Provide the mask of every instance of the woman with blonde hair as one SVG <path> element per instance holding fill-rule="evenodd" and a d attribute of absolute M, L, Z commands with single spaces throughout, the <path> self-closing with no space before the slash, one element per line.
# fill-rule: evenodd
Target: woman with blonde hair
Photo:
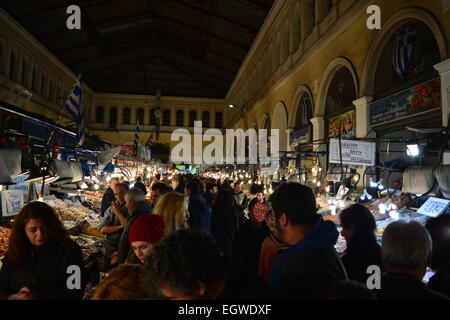
<path fill-rule="evenodd" d="M 169 192 L 161 196 L 154 209 L 153 213 L 160 215 L 163 219 L 165 224 L 165 235 L 171 234 L 176 231 L 187 227 L 188 214 L 187 205 L 187 199 L 184 194 L 179 193 L 175 192 Z"/>

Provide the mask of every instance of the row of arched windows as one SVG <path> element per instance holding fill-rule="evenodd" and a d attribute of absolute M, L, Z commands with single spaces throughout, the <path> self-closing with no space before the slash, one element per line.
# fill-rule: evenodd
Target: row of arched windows
<path fill-rule="evenodd" d="M 0 39 L 0 72 L 13 81 L 20 84 L 24 87 L 43 97 L 47 98 L 56 103 L 62 104 L 66 98 L 69 90 L 69 85 L 52 77 L 50 73 L 41 66 L 29 56 L 21 53 L 19 49 L 12 47 L 8 55 L 6 43 L 5 39 Z"/>
<path fill-rule="evenodd" d="M 118 112 L 116 107 L 112 107 L 110 110 L 109 128 L 115 129 L 117 125 L 117 118 Z M 163 126 L 171 126 L 170 120 L 171 116 L 170 110 L 166 109 L 162 111 L 161 124 Z M 95 123 L 104 123 L 104 112 L 105 110 L 103 106 L 98 106 L 96 110 L 96 114 Z M 184 126 L 184 110 L 177 110 L 176 113 L 175 126 L 180 127 Z M 123 120 L 122 124 L 135 124 L 131 122 L 131 108 L 127 107 L 123 109 Z M 210 114 L 207 110 L 202 113 L 202 125 L 205 129 L 210 127 Z M 222 112 L 215 112 L 215 128 L 222 128 L 223 124 L 223 117 Z M 157 119 L 156 115 L 157 109 L 153 107 L 150 111 L 149 125 L 156 125 Z M 136 115 L 136 119 L 140 124 L 144 123 L 144 108 L 138 108 Z M 197 111 L 189 111 L 189 127 L 193 127 L 194 123 L 197 119 Z"/>

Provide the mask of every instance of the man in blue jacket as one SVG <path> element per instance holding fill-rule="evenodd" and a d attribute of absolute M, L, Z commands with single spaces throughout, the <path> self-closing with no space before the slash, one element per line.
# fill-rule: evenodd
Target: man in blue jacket
<path fill-rule="evenodd" d="M 317 212 L 316 200 L 312 190 L 308 187 L 297 183 L 286 183 L 279 186 L 269 198 L 275 220 L 276 236 L 290 247 L 281 254 L 274 263 L 268 279 L 281 299 L 325 299 L 334 284 L 341 280 L 347 279 L 346 271 L 334 247 L 339 235 L 337 228 L 333 222 L 324 220 Z"/>

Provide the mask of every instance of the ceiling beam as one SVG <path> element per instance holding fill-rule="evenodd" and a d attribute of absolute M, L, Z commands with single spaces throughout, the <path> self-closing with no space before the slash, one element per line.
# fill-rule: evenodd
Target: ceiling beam
<path fill-rule="evenodd" d="M 141 36 L 149 33 L 148 30 L 142 30 L 138 32 L 133 32 L 117 35 L 108 39 L 107 41 L 100 40 L 99 43 L 103 45 L 113 44 L 119 39 L 127 38 L 131 36 Z M 178 43 L 182 43 L 186 46 L 195 49 L 194 46 L 195 44 L 180 37 L 176 35 L 167 32 L 159 28 L 152 28 L 160 34 L 163 35 L 169 39 L 169 37 L 176 41 Z M 85 44 L 62 49 L 53 52 L 57 56 L 66 52 L 79 50 L 90 46 L 94 46 L 98 43 L 92 41 Z M 240 66 L 242 62 L 241 60 L 227 56 L 218 51 L 208 48 L 208 52 L 215 55 L 227 60 L 231 61 L 237 65 Z"/>
<path fill-rule="evenodd" d="M 227 22 L 227 23 L 235 25 L 248 30 L 252 32 L 252 33 L 256 33 L 259 31 L 253 27 L 244 24 L 238 21 L 235 21 L 227 17 L 220 15 L 216 13 L 215 16 L 218 19 Z M 207 10 L 202 7 L 193 4 L 192 1 L 190 2 L 183 0 L 172 0 L 171 3 L 176 3 L 195 10 L 210 14 L 210 10 Z"/>
<path fill-rule="evenodd" d="M 145 61 L 149 61 L 149 59 L 153 58 L 155 54 L 153 54 L 149 56 L 144 58 L 126 62 L 118 64 L 114 66 L 109 67 L 103 67 L 103 68 L 92 71 L 88 71 L 83 73 L 84 74 L 98 73 L 100 71 L 108 69 L 120 67 L 126 65 L 143 62 Z M 232 80 L 230 79 L 223 78 L 216 74 L 211 73 L 207 71 L 204 69 L 200 69 L 196 67 L 187 65 L 182 63 L 178 62 L 178 64 L 182 64 L 185 67 L 189 68 L 194 71 L 199 73 L 200 74 L 204 74 L 216 79 L 220 80 L 224 82 L 228 85 L 230 84 Z M 164 51 L 177 55 L 179 54 L 178 53 L 167 48 L 162 47 L 158 47 L 159 50 Z M 178 55 L 180 56 L 184 58 L 186 56 L 182 55 Z"/>
<path fill-rule="evenodd" d="M 148 44 L 150 45 L 145 45 L 136 47 L 126 50 L 114 53 L 111 55 L 109 57 L 118 55 L 131 52 L 137 52 L 141 51 L 145 49 L 151 48 L 155 50 L 163 48 L 164 49 L 169 50 L 175 54 L 188 58 L 199 63 L 202 63 L 208 66 L 214 67 L 214 68 L 228 73 L 233 75 L 235 74 L 237 70 L 232 71 L 218 65 L 204 61 L 195 59 L 185 54 L 180 54 L 182 53 L 177 52 L 171 48 L 164 47 L 162 46 L 154 47 L 153 44 Z M 70 63 L 68 64 L 72 67 L 81 63 L 82 63 L 95 60 L 102 58 L 102 59 L 106 58 L 102 55 L 98 55 L 100 56 L 93 57 L 75 62 L 74 63 Z"/>
<path fill-rule="evenodd" d="M 138 68 L 147 63 L 149 59 L 142 59 L 142 61 L 129 69 L 127 69 L 127 70 L 114 75 L 110 77 L 106 80 L 97 86 L 95 85 L 92 87 L 96 87 L 101 88 L 105 86 L 105 84 L 113 82 L 117 80 L 123 75 L 128 73 Z"/>
<path fill-rule="evenodd" d="M 260 1 L 252 0 L 243 0 L 254 5 L 262 9 L 268 13 L 270 11 L 271 7 L 272 6 L 268 6 L 259 2 Z"/>
<path fill-rule="evenodd" d="M 64 13 L 65 13 L 68 6 L 69 5 L 66 4 L 62 5 L 55 5 L 44 9 L 40 8 L 41 9 L 32 12 L 28 12 L 24 14 L 18 15 L 18 20 L 27 19 L 35 17 L 39 15 L 48 13 L 54 11 L 59 10 L 63 10 L 64 8 Z M 79 0 L 81 1 L 77 1 L 76 5 L 80 6 L 85 4 L 92 3 L 92 0 L 87 0 L 83 1 Z"/>
<path fill-rule="evenodd" d="M 158 13 L 154 11 L 149 10 L 145 12 L 140 13 L 143 14 L 147 14 L 151 15 L 162 18 L 160 19 L 165 19 L 173 24 L 178 25 L 191 30 L 201 35 L 205 34 L 205 30 L 192 26 L 188 24 L 181 20 L 166 16 L 162 14 Z M 211 33 L 210 37 L 239 48 L 246 52 L 250 48 L 247 46 L 234 41 L 215 34 Z M 102 20 L 97 20 L 94 25 L 97 27 L 105 23 L 112 21 L 116 21 L 119 19 L 131 18 L 129 17 L 135 18 L 135 13 L 131 14 L 125 14 L 118 16 Z M 54 36 L 61 35 L 70 32 L 66 29 L 64 29 L 41 35 L 37 35 L 38 40 L 42 41 Z"/>
<path fill-rule="evenodd" d="M 203 85 L 204 87 L 209 89 L 213 91 L 218 94 L 219 94 L 223 93 L 218 89 L 212 86 L 211 85 L 210 83 L 206 82 L 202 79 L 198 77 L 190 72 L 185 70 L 181 67 L 174 61 L 169 60 L 164 57 L 160 57 L 162 60 L 166 62 L 174 68 L 187 75 L 193 79 L 193 80 L 197 81 Z"/>

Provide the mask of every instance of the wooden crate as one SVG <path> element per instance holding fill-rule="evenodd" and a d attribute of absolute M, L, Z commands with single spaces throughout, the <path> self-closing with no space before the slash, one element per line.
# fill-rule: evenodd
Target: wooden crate
<path fill-rule="evenodd" d="M 81 229 L 81 233 L 84 234 L 101 238 L 104 238 L 104 235 L 96 229 L 89 227 L 82 227 Z"/>

